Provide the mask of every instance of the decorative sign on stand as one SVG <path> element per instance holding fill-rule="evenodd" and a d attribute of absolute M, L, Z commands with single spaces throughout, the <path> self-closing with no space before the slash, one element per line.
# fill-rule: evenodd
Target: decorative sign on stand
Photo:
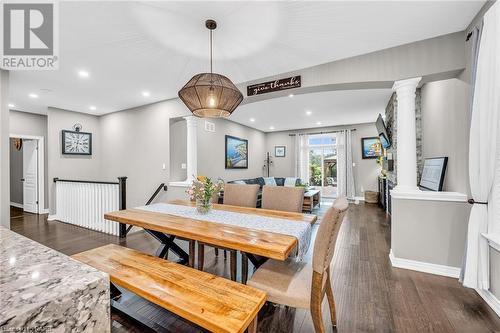
<path fill-rule="evenodd" d="M 287 78 L 255 84 L 247 87 L 247 96 L 253 96 L 261 94 L 284 90 L 301 87 L 301 75 Z"/>

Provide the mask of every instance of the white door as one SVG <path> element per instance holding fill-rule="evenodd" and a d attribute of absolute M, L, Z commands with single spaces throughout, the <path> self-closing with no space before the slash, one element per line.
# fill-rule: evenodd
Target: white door
<path fill-rule="evenodd" d="M 23 208 L 25 212 L 38 213 L 38 188 L 37 190 L 38 182 L 38 149 L 37 151 L 38 140 L 23 140 L 23 180 L 24 178 L 23 187 Z"/>

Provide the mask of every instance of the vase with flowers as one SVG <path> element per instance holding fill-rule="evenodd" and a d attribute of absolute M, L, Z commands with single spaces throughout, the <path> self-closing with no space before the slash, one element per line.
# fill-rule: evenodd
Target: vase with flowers
<path fill-rule="evenodd" d="M 198 213 L 203 214 L 207 214 L 211 210 L 212 206 L 212 198 L 222 190 L 224 184 L 222 180 L 213 181 L 209 178 L 205 176 L 198 176 L 192 183 L 188 190 L 186 191 L 192 201 L 196 201 L 196 209 Z"/>

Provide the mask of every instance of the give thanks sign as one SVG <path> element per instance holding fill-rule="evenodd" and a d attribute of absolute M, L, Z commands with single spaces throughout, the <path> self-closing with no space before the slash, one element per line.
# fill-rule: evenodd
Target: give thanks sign
<path fill-rule="evenodd" d="M 247 96 L 252 96 L 267 93 L 284 90 L 288 89 L 301 87 L 301 76 L 294 76 L 288 78 L 280 79 L 252 85 L 247 87 Z"/>

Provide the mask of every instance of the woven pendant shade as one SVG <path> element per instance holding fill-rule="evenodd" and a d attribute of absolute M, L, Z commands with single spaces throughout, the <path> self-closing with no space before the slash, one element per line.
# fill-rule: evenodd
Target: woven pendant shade
<path fill-rule="evenodd" d="M 200 73 L 191 78 L 178 93 L 178 96 L 195 116 L 212 118 L 227 117 L 232 113 L 243 100 L 243 95 L 233 83 L 226 77 L 222 75 L 214 73 Z"/>

